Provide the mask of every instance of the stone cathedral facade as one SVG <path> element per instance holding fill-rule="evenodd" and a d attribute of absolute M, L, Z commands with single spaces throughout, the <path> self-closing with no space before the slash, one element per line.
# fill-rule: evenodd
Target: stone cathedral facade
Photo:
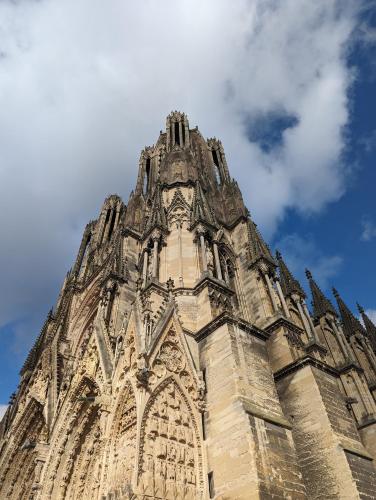
<path fill-rule="evenodd" d="M 364 327 L 335 291 L 338 307 L 334 307 L 307 271 L 312 297 L 312 311 L 308 309 L 304 290 L 288 269 L 280 253 L 272 255 L 245 206 L 238 185 L 230 176 L 222 144 L 216 139 L 205 140 L 197 128 L 190 129 L 185 113 L 172 112 L 155 145 L 141 152 L 137 184 L 126 206 L 117 195 L 107 197 L 98 218 L 87 225 L 74 267 L 68 272 L 60 294 L 21 370 L 21 381 L 0 425 L 0 498 L 20 500 L 201 499 L 376 499 L 376 328 L 363 311 Z"/>

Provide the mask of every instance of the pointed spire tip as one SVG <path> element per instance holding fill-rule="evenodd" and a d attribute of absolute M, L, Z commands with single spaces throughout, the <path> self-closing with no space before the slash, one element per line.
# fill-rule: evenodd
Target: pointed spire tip
<path fill-rule="evenodd" d="M 305 271 L 306 276 L 308 280 L 311 280 L 312 278 L 312 274 L 309 269 L 306 268 Z"/>
<path fill-rule="evenodd" d="M 360 314 L 364 314 L 364 312 L 365 312 L 363 307 L 357 302 L 356 304 L 359 312 Z"/>

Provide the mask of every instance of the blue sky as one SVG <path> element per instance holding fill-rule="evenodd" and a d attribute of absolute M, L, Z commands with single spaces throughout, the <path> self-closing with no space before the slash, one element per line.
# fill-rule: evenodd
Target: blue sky
<path fill-rule="evenodd" d="M 134 185 L 140 150 L 155 141 L 167 115 L 173 108 L 186 111 L 192 127 L 197 124 L 205 137 L 217 136 L 223 141 L 231 174 L 239 181 L 248 208 L 273 248 L 281 250 L 288 264 L 305 286 L 304 267 L 309 267 L 325 292 L 334 285 L 352 308 L 357 300 L 376 316 L 374 257 L 376 253 L 375 167 L 376 151 L 376 16 L 372 2 L 349 0 L 284 0 L 240 0 L 235 4 L 229 0 L 144 2 L 113 1 L 111 11 L 99 0 L 64 1 L 44 0 L 0 3 L 0 109 L 0 225 L 2 232 L 0 260 L 0 405 L 5 405 L 17 385 L 19 369 L 57 295 L 65 274 L 73 262 L 85 223 L 96 216 L 104 198 L 113 191 L 126 198 Z"/>

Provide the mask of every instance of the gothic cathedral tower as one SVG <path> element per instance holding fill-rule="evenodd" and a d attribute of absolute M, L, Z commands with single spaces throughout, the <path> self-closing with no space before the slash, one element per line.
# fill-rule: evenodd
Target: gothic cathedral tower
<path fill-rule="evenodd" d="M 307 309 L 305 293 L 278 252 L 274 258 L 245 207 L 239 187 L 230 176 L 222 144 L 216 139 L 205 140 L 197 128 L 190 129 L 186 114 L 174 112 L 167 117 L 166 128 L 155 143 L 141 153 L 137 185 L 126 206 L 116 194 L 106 199 L 98 219 L 87 224 L 75 264 L 67 275 L 55 308 L 51 311 L 21 371 L 21 382 L 0 425 L 0 498 L 20 500 L 199 499 L 376 499 L 376 329 L 368 317 L 364 318 L 365 329 L 337 294 L 339 314 L 307 271 L 313 298 L 313 313 Z"/>

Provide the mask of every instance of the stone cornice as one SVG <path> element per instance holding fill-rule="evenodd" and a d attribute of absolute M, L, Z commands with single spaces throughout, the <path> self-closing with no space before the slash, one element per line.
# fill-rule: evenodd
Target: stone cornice
<path fill-rule="evenodd" d="M 330 366 L 325 363 L 310 356 L 305 357 L 297 360 L 274 373 L 274 378 L 276 382 L 306 367 L 307 366 L 311 366 L 320 370 L 328 374 L 337 378 L 339 377 L 338 370 Z"/>
<path fill-rule="evenodd" d="M 268 333 L 272 333 L 277 329 L 281 327 L 284 327 L 295 332 L 299 334 L 303 334 L 304 330 L 289 320 L 282 316 L 280 316 L 274 321 L 263 329 Z"/>
<path fill-rule="evenodd" d="M 364 371 L 356 362 L 352 361 L 349 360 L 346 364 L 336 368 L 340 374 L 345 374 L 351 371 L 352 370 L 354 370 L 360 373 L 363 373 Z"/>
<path fill-rule="evenodd" d="M 231 314 L 227 312 L 223 312 L 222 314 L 217 317 L 194 334 L 194 338 L 199 342 L 208 336 L 213 332 L 225 324 L 228 324 L 236 326 L 246 332 L 260 339 L 265 341 L 268 339 L 268 335 L 263 331 L 252 325 L 245 320 L 236 318 Z"/>
<path fill-rule="evenodd" d="M 284 416 L 274 415 L 268 413 L 262 408 L 254 404 L 249 398 L 240 395 L 238 397 L 242 403 L 244 409 L 248 414 L 266 421 L 281 427 L 291 430 L 292 426 L 288 420 Z"/>
<path fill-rule="evenodd" d="M 141 241 L 142 239 L 142 234 L 128 226 L 122 230 L 122 235 L 123 237 L 130 236 L 137 240 L 137 241 Z"/>

